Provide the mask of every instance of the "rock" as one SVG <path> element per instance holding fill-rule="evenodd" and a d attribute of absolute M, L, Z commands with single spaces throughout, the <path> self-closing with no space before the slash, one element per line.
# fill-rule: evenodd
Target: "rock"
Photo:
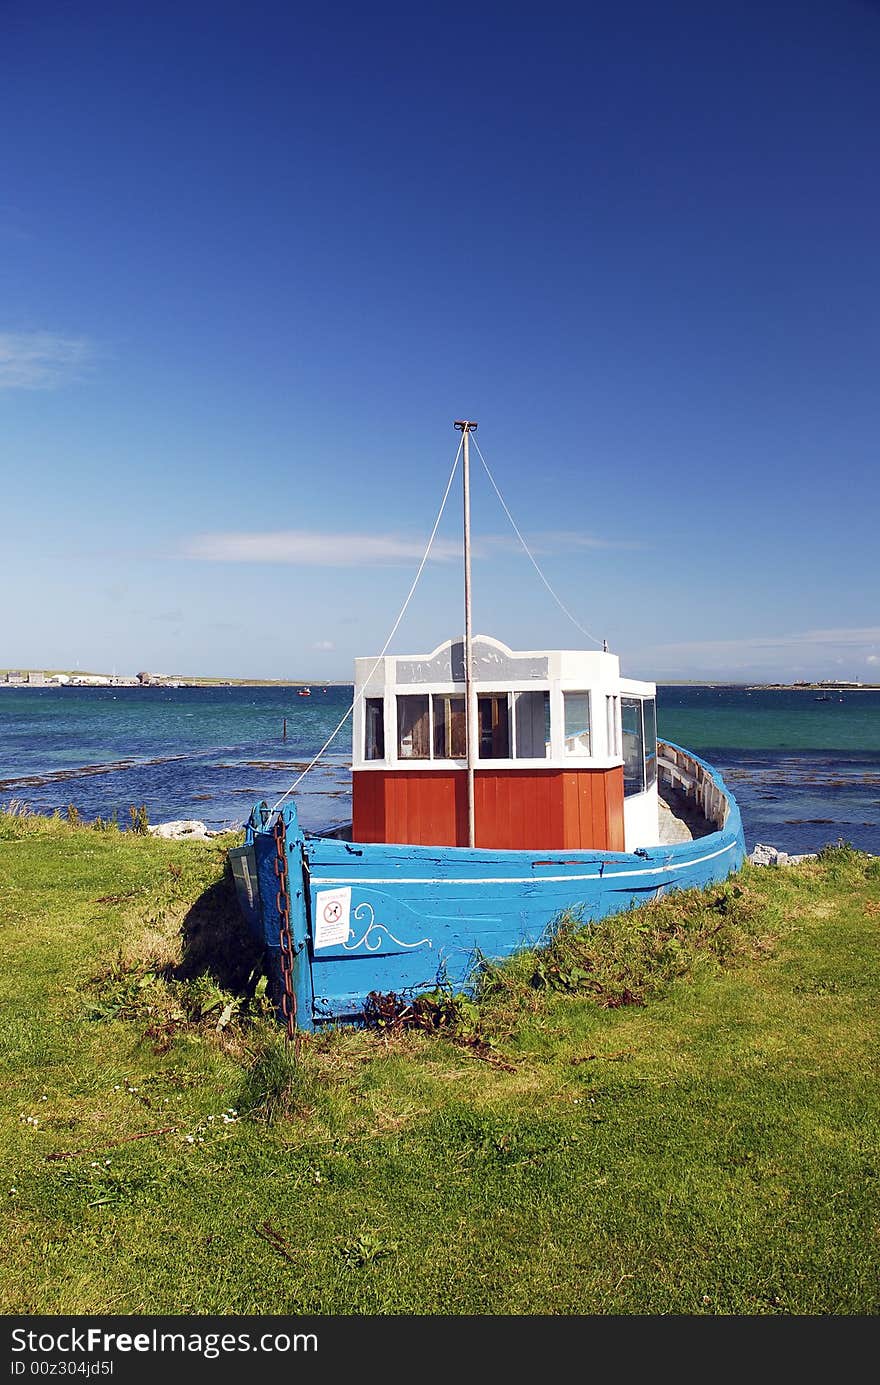
<path fill-rule="evenodd" d="M 791 855 L 772 846 L 758 843 L 747 857 L 752 864 L 764 866 L 773 865 L 773 866 L 792 865 L 808 860 L 815 859 L 815 853 L 810 853 Z"/>
<path fill-rule="evenodd" d="M 219 834 L 209 829 L 205 823 L 199 820 L 176 820 L 165 823 L 149 826 L 148 831 L 151 835 L 165 839 L 205 841 Z"/>
<path fill-rule="evenodd" d="M 753 850 L 748 856 L 748 860 L 753 864 L 758 865 L 774 865 L 778 863 L 778 851 L 775 847 L 757 843 Z"/>

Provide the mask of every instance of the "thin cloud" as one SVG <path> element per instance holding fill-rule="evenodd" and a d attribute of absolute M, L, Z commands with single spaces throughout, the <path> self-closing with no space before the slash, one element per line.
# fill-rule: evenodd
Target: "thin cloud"
<path fill-rule="evenodd" d="M 196 535 L 185 543 L 182 556 L 200 561 L 234 563 L 275 564 L 333 567 L 388 565 L 418 561 L 424 553 L 425 539 L 412 540 L 401 536 L 353 533 L 336 533 L 294 530 L 273 532 L 231 532 Z M 434 543 L 431 553 L 432 560 L 451 561 L 460 554 L 460 545 L 441 540 Z"/>
<path fill-rule="evenodd" d="M 672 642 L 639 651 L 638 663 L 660 675 L 671 672 L 678 676 L 688 673 L 718 674 L 754 676 L 762 672 L 806 677 L 840 667 L 852 670 L 853 677 L 860 666 L 875 665 L 880 644 L 880 627 L 839 627 L 721 640 Z"/>
<path fill-rule="evenodd" d="M 46 332 L 18 333 L 0 333 L 0 389 L 54 389 L 75 379 L 93 359 L 94 349 L 86 339 L 65 337 Z"/>
<path fill-rule="evenodd" d="M 224 532 L 196 535 L 184 542 L 182 556 L 191 559 L 210 562 L 272 564 L 337 567 L 389 565 L 417 562 L 424 553 L 425 540 L 390 534 L 339 533 L 291 530 L 270 532 Z M 592 538 L 588 535 L 566 532 L 538 534 L 530 544 L 531 551 L 543 554 L 584 548 L 635 547 L 632 543 Z M 514 535 L 481 535 L 473 541 L 473 553 L 476 558 L 489 556 L 491 552 L 521 551 L 519 542 Z M 439 539 L 434 542 L 430 556 L 433 561 L 448 562 L 462 559 L 461 541 Z"/>
<path fill-rule="evenodd" d="M 873 647 L 880 643 L 880 627 L 858 627 L 810 630 L 805 632 L 743 638 L 734 640 L 714 641 L 695 641 L 665 644 L 657 647 L 668 653 L 743 654 L 759 650 L 764 651 L 789 650 L 810 647 L 825 649 L 832 647 L 855 649 Z"/>
<path fill-rule="evenodd" d="M 573 529 L 553 529 L 532 536 L 524 535 L 529 547 L 536 553 L 558 553 L 561 549 L 570 551 L 576 548 L 643 548 L 644 544 L 634 539 L 599 539 L 591 533 L 579 533 Z M 520 541 L 515 537 L 510 541 L 520 546 Z"/>

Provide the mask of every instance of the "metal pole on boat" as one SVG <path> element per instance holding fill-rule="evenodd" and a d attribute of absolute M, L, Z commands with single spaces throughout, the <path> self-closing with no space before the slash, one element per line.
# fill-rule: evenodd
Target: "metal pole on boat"
<path fill-rule="evenodd" d="M 475 845 L 474 774 L 474 765 L 476 758 L 476 734 L 477 722 L 472 705 L 472 648 L 471 593 L 470 510 L 469 432 L 477 429 L 477 423 L 458 419 L 454 424 L 455 428 L 463 433 L 463 489 L 464 511 L 464 584 L 465 606 L 465 648 L 464 652 L 466 695 L 465 699 L 466 721 L 468 819 L 468 844 L 472 849 Z"/>

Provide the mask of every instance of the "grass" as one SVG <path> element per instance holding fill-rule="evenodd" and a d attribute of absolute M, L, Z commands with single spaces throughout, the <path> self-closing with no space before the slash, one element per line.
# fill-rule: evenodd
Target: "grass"
<path fill-rule="evenodd" d="M 19 813 L 0 815 L 0 974 L 4 1099 L 0 1113 L 6 1208 L 0 1313 L 699 1314 L 875 1314 L 880 1250 L 877 1030 L 880 861 L 843 847 L 799 867 L 746 869 L 723 889 L 679 895 L 585 931 L 564 919 L 551 948 L 485 970 L 475 1006 L 437 998 L 429 1031 L 404 1028 L 392 1013 L 377 1030 L 332 1031 L 303 1041 L 298 1059 L 267 1012 L 224 869 L 225 841 L 176 843 Z"/>

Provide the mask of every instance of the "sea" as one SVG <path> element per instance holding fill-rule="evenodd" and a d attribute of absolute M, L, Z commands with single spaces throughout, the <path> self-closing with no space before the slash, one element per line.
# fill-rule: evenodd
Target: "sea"
<path fill-rule="evenodd" d="M 71 803 L 83 819 L 117 817 L 121 828 L 129 825 L 131 808 L 145 805 L 150 823 L 193 817 L 216 829 L 241 826 L 256 801 L 275 804 L 291 787 L 345 715 L 353 697 L 351 685 L 312 686 L 310 697 L 300 697 L 295 687 L 237 686 L 199 687 L 76 688 L 0 687 L 0 806 L 22 804 L 39 813 L 66 812 Z M 812 852 L 839 840 L 880 855 L 880 691 L 747 688 L 739 686 L 659 686 L 658 734 L 698 753 L 720 771 L 740 805 L 748 850 L 760 842 L 793 853 Z M 350 818 L 350 720 L 294 793 L 302 825 L 317 831 Z"/>

